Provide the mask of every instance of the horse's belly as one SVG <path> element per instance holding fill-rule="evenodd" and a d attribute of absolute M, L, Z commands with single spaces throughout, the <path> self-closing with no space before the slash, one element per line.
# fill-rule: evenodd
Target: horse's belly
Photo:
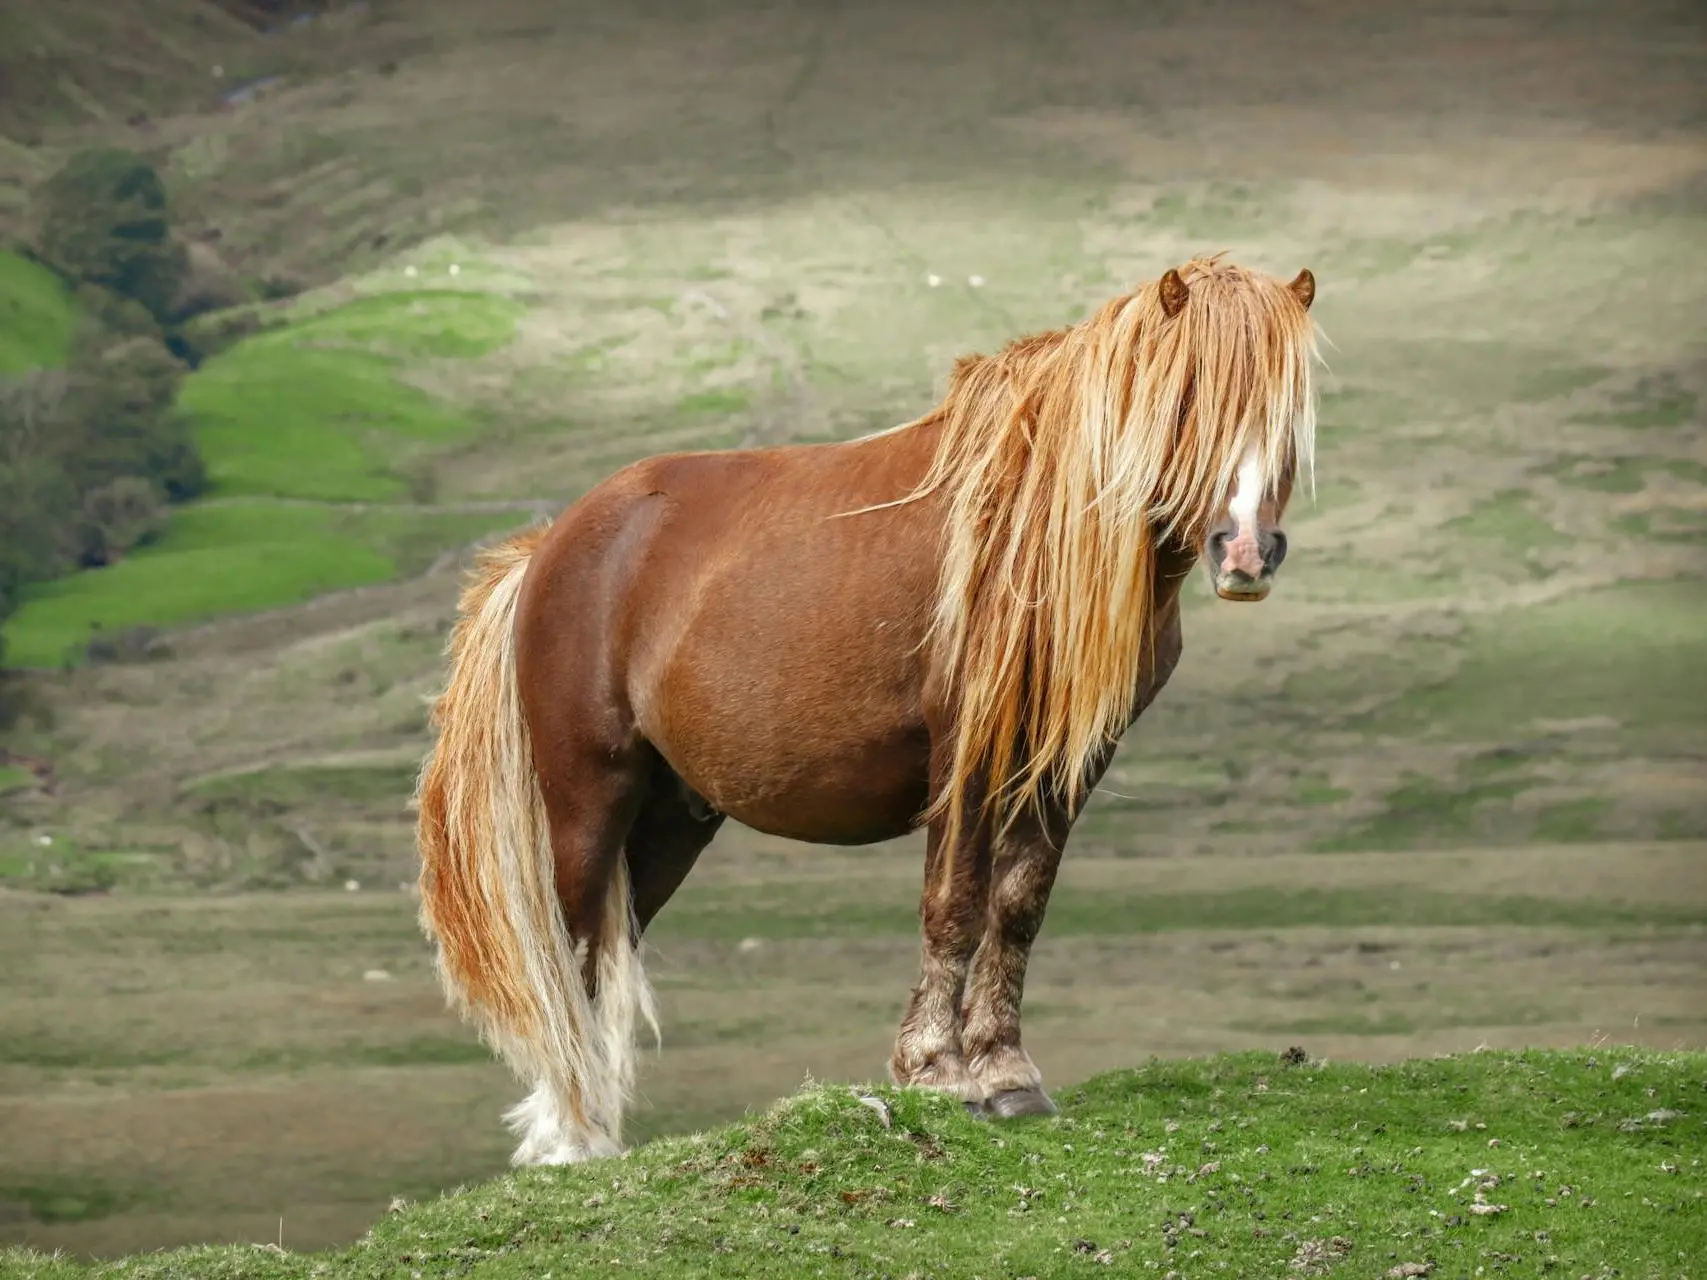
<path fill-rule="evenodd" d="M 636 638 L 624 677 L 638 727 L 690 787 L 721 812 L 766 833 L 820 843 L 865 844 L 909 832 L 927 803 L 930 751 L 922 708 L 923 636 L 934 598 L 937 564 L 928 553 L 934 525 L 930 513 L 913 506 L 867 520 L 831 520 L 826 515 L 892 497 L 901 483 L 858 480 L 878 455 L 802 453 L 737 464 L 764 482 L 748 480 L 738 501 L 709 502 L 715 465 L 689 461 L 655 479 L 653 488 L 673 495 L 666 521 L 649 533 L 624 627 Z"/>
<path fill-rule="evenodd" d="M 928 740 L 922 725 L 866 734 L 821 731 L 822 726 L 803 721 L 791 725 L 731 722 L 723 726 L 707 727 L 655 744 L 686 784 L 720 812 L 763 833 L 807 842 L 843 845 L 871 844 L 912 831 L 928 799 Z"/>
<path fill-rule="evenodd" d="M 911 831 L 927 802 L 930 746 L 914 682 L 904 662 L 883 662 L 873 650 L 838 662 L 823 643 L 779 631 L 762 643 L 729 647 L 706 639 L 683 646 L 664 679 L 645 697 L 639 726 L 684 782 L 720 812 L 765 833 L 816 843 L 865 845 Z"/>

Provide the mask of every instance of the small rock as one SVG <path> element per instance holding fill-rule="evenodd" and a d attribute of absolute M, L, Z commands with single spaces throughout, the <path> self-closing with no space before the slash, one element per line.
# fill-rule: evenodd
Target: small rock
<path fill-rule="evenodd" d="M 392 975 L 385 969 L 367 969 L 362 976 L 365 982 L 384 982 L 392 980 Z"/>
<path fill-rule="evenodd" d="M 448 272 L 451 276 L 455 276 L 459 275 L 461 269 L 459 264 L 453 263 L 448 266 Z"/>
<path fill-rule="evenodd" d="M 977 274 L 968 275 L 968 285 L 973 288 L 981 288 L 985 283 L 985 278 Z"/>
<path fill-rule="evenodd" d="M 356 892 L 361 888 L 360 883 L 354 879 L 347 879 L 344 884 L 345 890 L 349 892 Z"/>
<path fill-rule="evenodd" d="M 942 282 L 942 278 L 933 272 L 926 275 L 926 282 L 929 288 L 936 288 L 940 286 Z"/>
<path fill-rule="evenodd" d="M 418 275 L 418 268 L 411 264 L 404 267 L 404 273 L 406 277 L 413 278 Z"/>
<path fill-rule="evenodd" d="M 48 847 L 52 845 L 53 841 L 52 836 L 44 834 L 37 837 L 37 845 L 44 847 Z"/>
<path fill-rule="evenodd" d="M 1384 1273 L 1387 1280 L 1413 1280 L 1418 1277 L 1426 1277 L 1433 1271 L 1433 1264 L 1428 1262 L 1406 1262 L 1390 1268 Z"/>
<path fill-rule="evenodd" d="M 745 937 L 738 943 L 737 950 L 743 954 L 749 954 L 760 949 L 763 945 L 760 939 L 752 937 Z"/>
<path fill-rule="evenodd" d="M 892 1115 L 890 1107 L 883 1099 L 868 1095 L 857 1095 L 857 1101 L 862 1105 L 874 1111 L 883 1127 L 887 1129 L 892 1128 Z"/>

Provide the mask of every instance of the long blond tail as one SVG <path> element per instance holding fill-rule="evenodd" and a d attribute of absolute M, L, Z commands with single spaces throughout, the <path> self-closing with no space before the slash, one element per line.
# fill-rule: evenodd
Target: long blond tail
<path fill-rule="evenodd" d="M 515 673 L 513 625 L 522 577 L 544 530 L 536 528 L 482 553 L 462 597 L 449 645 L 450 679 L 431 714 L 440 736 L 421 774 L 417 794 L 422 928 L 438 945 L 438 973 L 452 1007 L 479 1027 L 483 1037 L 535 1092 L 505 1117 L 524 1140 L 512 1159 L 517 1164 L 569 1162 L 620 1151 L 622 1114 L 634 1084 L 636 1017 L 657 1028 L 651 995 L 631 932 L 630 892 L 624 860 L 606 890 L 594 997 L 590 999 L 582 976 L 586 943 L 570 938 L 559 903 L 552 847 Z"/>

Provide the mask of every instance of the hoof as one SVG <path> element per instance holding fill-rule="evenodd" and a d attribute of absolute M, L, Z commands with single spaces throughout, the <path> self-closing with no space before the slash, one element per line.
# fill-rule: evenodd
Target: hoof
<path fill-rule="evenodd" d="M 970 1116 L 975 1119 L 990 1119 L 990 1112 L 984 1100 L 972 1100 L 968 1099 L 963 1101 L 962 1105 Z"/>
<path fill-rule="evenodd" d="M 985 1101 L 984 1106 L 988 1115 L 995 1118 L 1009 1119 L 1027 1116 L 1045 1116 L 1057 1114 L 1058 1108 L 1041 1088 L 1007 1090 L 990 1096 Z"/>

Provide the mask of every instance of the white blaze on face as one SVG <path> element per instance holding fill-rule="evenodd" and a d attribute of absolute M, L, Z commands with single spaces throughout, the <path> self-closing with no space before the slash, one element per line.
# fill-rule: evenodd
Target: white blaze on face
<path fill-rule="evenodd" d="M 1256 448 L 1252 447 L 1241 462 L 1237 475 L 1234 493 L 1229 503 L 1229 511 L 1235 522 L 1235 541 L 1248 537 L 1254 539 L 1257 534 L 1257 521 L 1263 495 L 1263 479 L 1260 455 Z"/>
<path fill-rule="evenodd" d="M 1224 543 L 1221 562 L 1214 566 L 1219 580 L 1233 581 L 1231 575 L 1240 574 L 1251 580 L 1262 578 L 1265 570 L 1258 534 L 1258 522 L 1264 488 L 1260 455 L 1254 447 L 1244 458 L 1238 470 L 1234 494 L 1229 501 L 1229 512 L 1234 522 L 1233 536 Z"/>

